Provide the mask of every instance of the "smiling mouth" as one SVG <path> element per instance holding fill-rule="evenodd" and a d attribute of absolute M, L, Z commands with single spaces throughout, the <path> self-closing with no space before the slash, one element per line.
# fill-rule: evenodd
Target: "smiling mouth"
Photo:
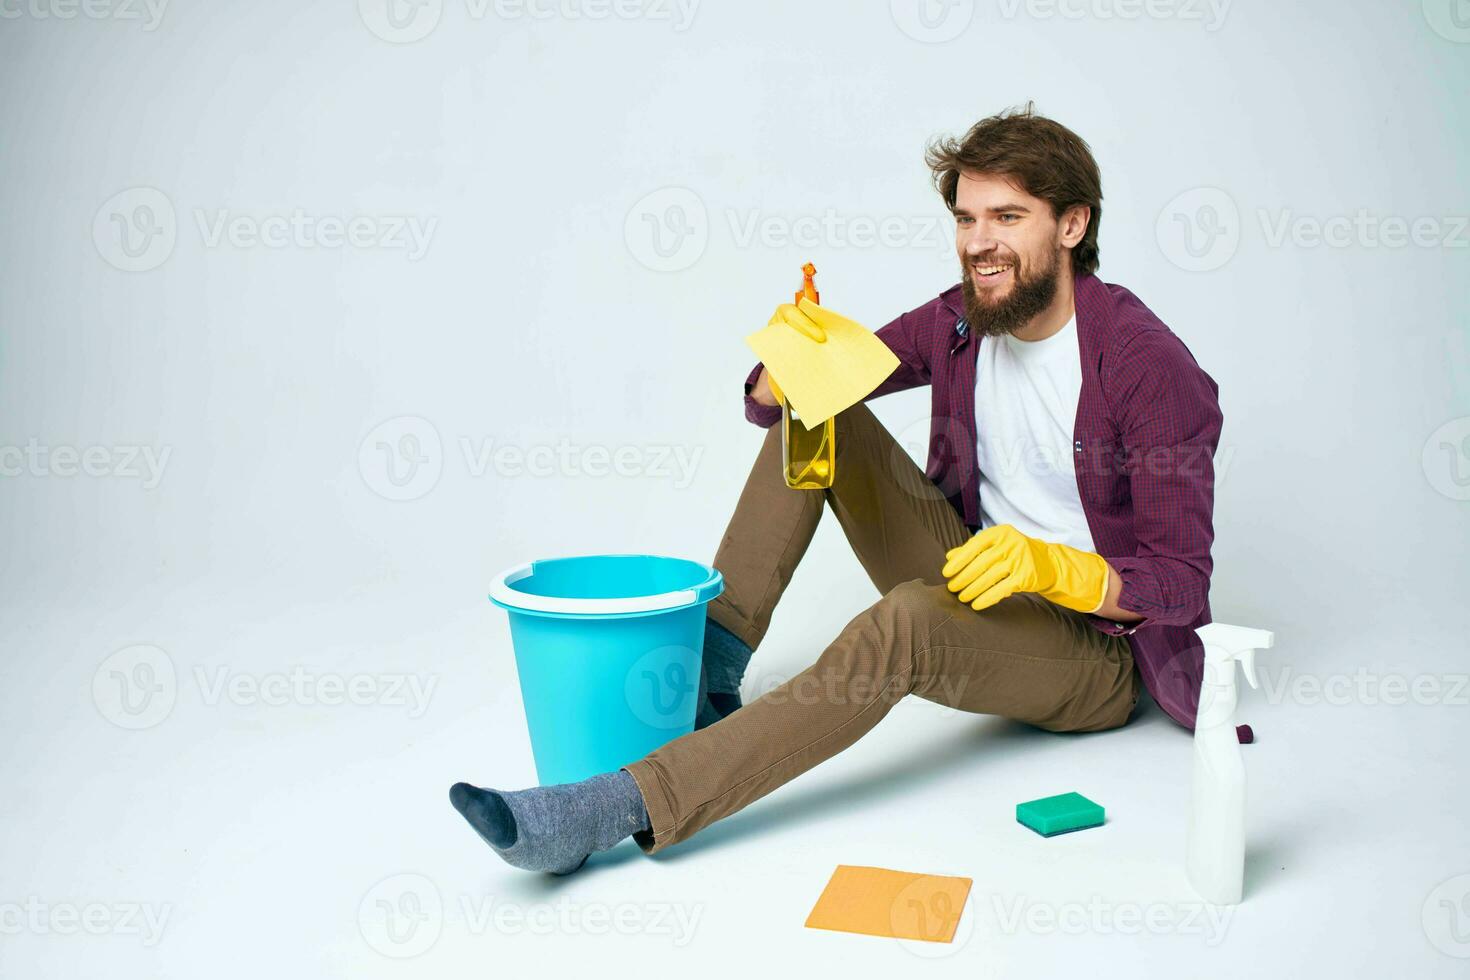
<path fill-rule="evenodd" d="M 994 282 L 1003 278 L 1014 267 L 1010 264 L 990 264 L 988 265 L 977 265 L 972 267 L 977 280 L 981 282 Z"/>

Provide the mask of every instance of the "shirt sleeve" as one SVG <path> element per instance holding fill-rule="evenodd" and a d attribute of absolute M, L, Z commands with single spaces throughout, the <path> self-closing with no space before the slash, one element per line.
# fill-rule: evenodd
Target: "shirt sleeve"
<path fill-rule="evenodd" d="M 938 301 L 932 301 L 917 309 L 903 314 L 876 331 L 875 335 L 893 352 L 900 362 L 893 372 L 872 392 L 863 398 L 864 402 L 889 393 L 910 389 L 930 382 L 930 367 L 922 355 L 919 341 L 922 320 L 927 315 L 932 319 Z M 780 406 L 765 406 L 756 401 L 750 394 L 764 365 L 757 362 L 744 383 L 745 399 L 745 414 L 748 421 L 767 429 L 781 419 Z"/>
<path fill-rule="evenodd" d="M 1201 613 L 1207 600 L 1212 564 L 1214 474 L 1213 461 L 1223 422 L 1214 381 L 1200 368 L 1181 340 L 1167 332 L 1148 332 L 1127 345 L 1114 364 L 1108 398 L 1118 422 L 1124 469 L 1130 485 L 1137 553 L 1102 555 L 1123 579 L 1118 605 L 1145 618 L 1127 625 L 1094 615 L 1094 624 L 1107 633 L 1130 633 L 1149 625 L 1188 626 Z"/>

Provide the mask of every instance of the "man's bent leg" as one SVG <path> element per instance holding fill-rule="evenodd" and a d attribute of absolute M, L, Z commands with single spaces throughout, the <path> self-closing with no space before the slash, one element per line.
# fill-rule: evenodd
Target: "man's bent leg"
<path fill-rule="evenodd" d="M 755 650 L 767 631 L 775 607 L 811 541 L 821 517 L 823 494 L 788 488 L 784 482 L 780 423 L 768 429 L 712 564 L 724 577 L 724 591 L 709 604 L 707 616 Z"/>
<path fill-rule="evenodd" d="M 882 596 L 899 584 L 916 578 L 934 584 L 945 582 L 941 573 L 947 551 L 965 542 L 971 535 L 943 492 L 928 477 L 866 405 L 858 404 L 837 415 L 837 479 L 827 493 L 828 501 L 858 559 Z"/>
<path fill-rule="evenodd" d="M 634 837 L 649 853 L 683 840 L 705 826 L 740 809 L 857 741 L 909 692 L 968 711 L 1001 714 L 1054 730 L 1098 730 L 1123 725 L 1137 700 L 1138 684 L 1127 641 L 1092 630 L 1083 617 L 1029 594 L 1013 596 L 980 613 L 959 602 L 944 586 L 915 579 L 900 584 L 849 623 L 811 667 L 717 724 L 672 741 L 627 768 L 642 793 L 652 827 Z"/>
<path fill-rule="evenodd" d="M 725 578 L 725 591 L 710 604 L 708 616 L 754 650 L 766 633 L 774 609 L 808 547 L 821 518 L 823 501 L 833 509 L 859 560 L 882 596 L 899 583 L 915 578 L 938 583 L 946 551 L 964 542 L 970 534 L 946 498 L 864 404 L 855 405 L 836 416 L 835 485 L 825 491 L 793 490 L 784 484 L 780 426 L 769 428 L 713 562 Z"/>

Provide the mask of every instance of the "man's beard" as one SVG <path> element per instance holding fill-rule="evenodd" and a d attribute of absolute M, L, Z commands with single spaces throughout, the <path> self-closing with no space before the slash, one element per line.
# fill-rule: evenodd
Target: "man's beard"
<path fill-rule="evenodd" d="M 967 324 L 980 336 L 996 336 L 1013 334 L 1046 309 L 1055 298 L 1062 250 L 1054 251 L 1046 267 L 1038 269 L 1035 274 L 1023 279 L 1019 262 L 1013 266 L 1014 283 L 1010 292 L 1005 298 L 993 303 L 982 301 L 974 281 L 974 266 L 980 263 L 967 259 L 962 260 L 962 282 Z"/>

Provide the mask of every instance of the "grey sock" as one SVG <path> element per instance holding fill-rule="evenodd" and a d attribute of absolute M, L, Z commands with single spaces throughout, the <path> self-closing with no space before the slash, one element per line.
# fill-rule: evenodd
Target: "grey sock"
<path fill-rule="evenodd" d="M 725 715 L 712 704 L 707 686 L 707 674 L 702 665 L 700 673 L 697 694 L 694 730 L 700 730 L 722 719 Z"/>
<path fill-rule="evenodd" d="M 707 618 L 702 659 L 707 691 L 713 695 L 733 696 L 735 708 L 740 706 L 739 689 L 753 652 L 745 642 L 712 619 Z"/>
<path fill-rule="evenodd" d="M 635 781 L 624 769 L 576 782 L 510 792 L 477 788 L 465 783 L 456 783 L 450 790 L 451 803 L 501 858 L 512 865 L 527 870 L 567 874 L 580 868 L 590 853 L 610 848 L 635 832 L 650 828 L 643 799 Z"/>

